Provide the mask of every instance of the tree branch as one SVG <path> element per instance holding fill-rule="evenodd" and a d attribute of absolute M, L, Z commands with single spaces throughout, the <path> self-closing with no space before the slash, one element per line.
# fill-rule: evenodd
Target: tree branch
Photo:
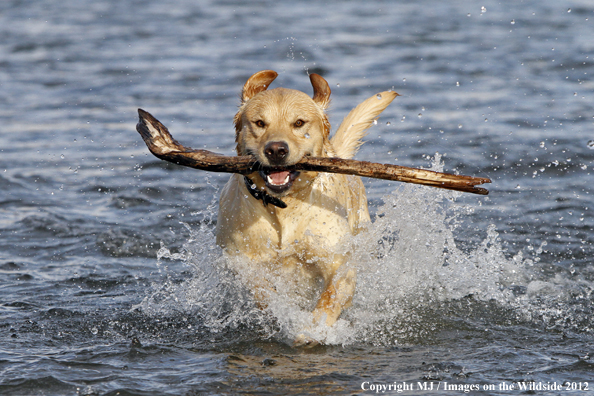
<path fill-rule="evenodd" d="M 348 174 L 418 184 L 484 195 L 489 194 L 487 189 L 475 186 L 492 182 L 487 178 L 456 175 L 389 164 L 383 164 L 339 158 L 306 157 L 296 164 L 285 169 Z M 246 174 L 256 171 L 260 166 L 253 156 L 225 156 L 205 150 L 198 150 L 185 147 L 177 142 L 171 135 L 166 127 L 150 114 L 142 109 L 138 109 L 139 121 L 136 127 L 150 151 L 158 158 L 177 164 L 207 171 Z"/>

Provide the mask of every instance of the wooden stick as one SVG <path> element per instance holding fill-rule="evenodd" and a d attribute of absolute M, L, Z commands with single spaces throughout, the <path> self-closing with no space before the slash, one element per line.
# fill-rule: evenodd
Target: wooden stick
<path fill-rule="evenodd" d="M 483 195 L 487 195 L 489 190 L 475 186 L 485 183 L 491 183 L 490 179 L 486 178 L 457 175 L 387 164 L 383 164 L 339 158 L 306 157 L 296 164 L 285 168 L 289 170 L 299 170 L 348 174 L 431 186 Z M 142 109 L 138 109 L 139 121 L 136 127 L 150 151 L 158 158 L 181 165 L 208 171 L 245 174 L 249 174 L 260 169 L 260 165 L 253 156 L 225 156 L 205 150 L 198 150 L 185 147 L 177 142 L 171 135 L 166 127 L 150 114 Z"/>

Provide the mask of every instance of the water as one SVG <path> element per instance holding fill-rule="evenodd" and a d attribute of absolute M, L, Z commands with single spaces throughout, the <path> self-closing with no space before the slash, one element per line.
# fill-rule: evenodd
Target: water
<path fill-rule="evenodd" d="M 515 3 L 418 1 L 407 5 L 393 2 L 151 2 L 10 0 L 0 3 L 0 371 L 0 393 L 14 395 L 136 395 L 372 393 L 371 384 L 415 385 L 403 394 L 452 394 L 443 385 L 480 386 L 470 394 L 514 394 L 506 386 L 518 381 L 564 384 L 571 389 L 593 381 L 593 202 L 594 133 L 593 62 L 594 6 L 585 0 L 564 4 L 551 0 Z M 169 165 L 151 156 L 135 131 L 138 106 L 154 114 L 185 144 L 231 155 L 234 143 L 232 123 L 241 86 L 249 75 L 264 68 L 280 72 L 277 84 L 312 92 L 304 71 L 322 73 L 334 91 L 330 117 L 335 129 L 348 110 L 374 93 L 393 88 L 401 94 L 375 124 L 357 158 L 491 177 L 488 198 L 377 180 L 365 180 L 374 222 L 370 230 L 342 247 L 353 252 L 359 280 L 354 303 L 332 330 L 312 329 L 330 345 L 307 350 L 291 349 L 290 339 L 309 316 L 281 293 L 266 313 L 256 309 L 237 279 L 228 273 L 213 236 L 218 195 L 227 177 Z M 443 388 L 422 390 L 417 382 Z M 540 394 L 567 394 L 555 389 Z"/>

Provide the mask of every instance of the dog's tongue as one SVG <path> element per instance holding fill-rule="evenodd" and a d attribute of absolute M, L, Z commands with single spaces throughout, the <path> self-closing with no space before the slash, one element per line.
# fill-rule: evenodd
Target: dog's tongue
<path fill-rule="evenodd" d="M 269 178 L 271 179 L 273 184 L 278 185 L 285 184 L 285 181 L 289 175 L 289 171 L 280 171 L 278 172 L 272 172 L 268 174 Z"/>

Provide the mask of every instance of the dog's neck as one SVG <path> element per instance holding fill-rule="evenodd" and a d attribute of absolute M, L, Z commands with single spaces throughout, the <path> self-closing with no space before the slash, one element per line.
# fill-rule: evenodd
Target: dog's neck
<path fill-rule="evenodd" d="M 287 204 L 280 199 L 272 196 L 264 190 L 259 190 L 256 186 L 254 182 L 246 176 L 244 176 L 244 181 L 248 191 L 254 198 L 263 202 L 264 207 L 267 207 L 268 204 L 271 204 L 280 208 L 286 208 Z"/>

